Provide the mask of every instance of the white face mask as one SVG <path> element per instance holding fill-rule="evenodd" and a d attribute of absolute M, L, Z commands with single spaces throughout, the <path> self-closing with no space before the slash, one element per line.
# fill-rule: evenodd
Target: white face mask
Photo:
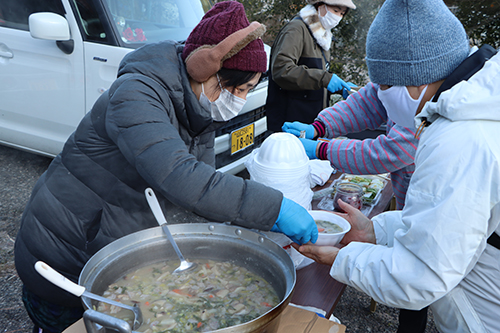
<path fill-rule="evenodd" d="M 221 85 L 219 77 L 217 76 L 218 81 L 221 92 L 218 98 L 212 103 L 204 93 L 204 87 L 202 82 L 202 92 L 199 99 L 200 103 L 205 109 L 210 111 L 213 120 L 221 122 L 229 120 L 237 116 L 243 107 L 247 100 L 233 95 L 227 89 L 223 89 Z"/>
<path fill-rule="evenodd" d="M 426 91 L 428 86 L 425 87 L 417 100 L 413 99 L 410 95 L 407 88 L 404 86 L 393 86 L 385 90 L 378 89 L 378 97 L 384 106 L 390 119 L 398 125 L 406 127 L 415 131 L 415 121 L 414 119 L 419 105 Z"/>
<path fill-rule="evenodd" d="M 320 21 L 322 25 L 326 30 L 330 30 L 337 26 L 343 17 L 336 15 L 329 11 L 326 5 L 324 5 L 325 11 L 326 9 L 326 13 L 324 16 L 318 15 Z"/>

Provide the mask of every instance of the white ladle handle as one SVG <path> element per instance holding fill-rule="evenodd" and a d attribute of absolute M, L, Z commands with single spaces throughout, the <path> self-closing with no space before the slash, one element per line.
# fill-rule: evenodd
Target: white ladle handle
<path fill-rule="evenodd" d="M 154 192 L 151 188 L 147 188 L 145 191 L 146 197 L 149 205 L 159 225 L 162 226 L 163 224 L 167 224 L 167 222 L 162 211 L 156 196 Z"/>
<path fill-rule="evenodd" d="M 41 261 L 37 261 L 35 265 L 36 271 L 46 279 L 52 283 L 78 297 L 79 297 L 86 291 L 85 287 L 79 285 L 73 282 L 62 275 L 47 264 Z"/>
<path fill-rule="evenodd" d="M 150 187 L 145 190 L 146 197 L 149 205 L 159 225 L 162 226 L 163 230 L 178 256 L 181 261 L 182 262 L 186 261 L 185 260 L 168 228 L 166 220 L 162 211 L 158 200 L 154 192 Z"/>
<path fill-rule="evenodd" d="M 37 272 L 50 282 L 68 292 L 69 292 L 78 297 L 84 296 L 95 300 L 113 305 L 130 310 L 134 313 L 134 321 L 133 325 L 134 329 L 138 328 L 142 323 L 142 313 L 139 307 L 131 306 L 97 295 L 87 291 L 86 288 L 71 281 L 59 273 L 47 264 L 41 261 L 37 261 L 35 264 L 35 268 Z"/>

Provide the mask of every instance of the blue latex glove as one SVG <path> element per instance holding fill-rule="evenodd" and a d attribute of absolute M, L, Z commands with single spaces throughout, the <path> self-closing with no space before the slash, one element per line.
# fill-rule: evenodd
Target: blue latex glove
<path fill-rule="evenodd" d="M 313 139 L 315 131 L 314 126 L 306 124 L 304 124 L 296 121 L 292 123 L 290 122 L 285 122 L 283 126 L 282 127 L 283 132 L 291 133 L 292 134 L 298 137 L 300 137 L 300 132 L 305 130 L 306 138 L 311 139 Z"/>
<path fill-rule="evenodd" d="M 271 231 L 280 232 L 286 235 L 300 245 L 304 244 L 310 241 L 314 244 L 317 240 L 318 236 L 318 230 L 315 222 L 311 215 L 307 211 L 307 210 L 298 204 L 291 200 L 283 197 L 280 212 L 277 220 Z"/>
<path fill-rule="evenodd" d="M 333 74 L 331 79 L 327 87 L 328 90 L 333 93 L 343 90 L 344 88 L 350 91 L 350 87 L 347 82 L 346 82 L 341 79 L 335 74 Z"/>
<path fill-rule="evenodd" d="M 347 90 L 345 87 L 342 91 L 343 98 L 346 99 L 348 98 L 350 94 L 349 93 L 348 91 L 351 89 Z M 351 87 L 357 87 L 356 85 L 350 82 L 347 82 L 347 84 Z"/>
<path fill-rule="evenodd" d="M 305 139 L 303 138 L 299 138 L 305 149 L 306 153 L 310 160 L 311 159 L 317 159 L 316 152 L 318 144 L 318 141 L 314 140 Z"/>

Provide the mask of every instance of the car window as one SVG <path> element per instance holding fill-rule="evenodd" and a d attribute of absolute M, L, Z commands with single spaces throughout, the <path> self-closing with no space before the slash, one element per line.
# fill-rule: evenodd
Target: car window
<path fill-rule="evenodd" d="M 105 7 L 113 21 L 116 32 L 124 46 L 135 43 L 151 43 L 169 39 L 179 41 L 185 40 L 192 30 L 201 19 L 205 12 L 211 5 L 208 0 L 103 0 Z"/>
<path fill-rule="evenodd" d="M 65 12 L 62 4 L 60 0 L 0 0 L 0 26 L 29 31 L 28 20 L 30 14 L 40 12 L 53 12 L 65 16 Z"/>
<path fill-rule="evenodd" d="M 79 21 L 82 28 L 83 36 L 85 40 L 95 41 L 100 42 L 106 40 L 106 35 L 105 30 L 102 23 L 97 11 L 91 0 L 73 0 L 76 10 L 76 16 Z"/>

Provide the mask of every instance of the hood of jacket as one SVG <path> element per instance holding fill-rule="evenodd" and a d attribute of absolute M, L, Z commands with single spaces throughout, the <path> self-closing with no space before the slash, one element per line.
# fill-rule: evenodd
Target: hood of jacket
<path fill-rule="evenodd" d="M 472 76 L 469 80 L 460 82 L 448 90 L 442 93 L 437 102 L 427 102 L 421 113 L 416 116 L 418 127 L 424 117 L 432 123 L 439 117 L 444 117 L 451 121 L 483 120 L 490 121 L 500 121 L 500 53 L 498 53 L 486 62 L 482 69 Z"/>
<path fill-rule="evenodd" d="M 191 136 L 198 135 L 210 125 L 214 122 L 209 112 L 202 107 L 192 89 L 190 84 L 189 79 L 184 62 L 181 57 L 183 46 L 184 45 L 170 41 L 165 41 L 157 43 L 148 44 L 126 55 L 120 65 L 118 72 L 118 77 L 128 74 L 136 74 L 143 75 L 158 82 L 164 88 L 164 92 L 158 92 L 160 95 L 167 92 L 175 110 L 176 116 L 181 124 L 189 131 Z"/>
<path fill-rule="evenodd" d="M 318 12 L 313 5 L 307 5 L 299 11 L 299 15 L 306 24 L 310 30 L 313 36 L 316 41 L 324 50 L 328 51 L 331 46 L 333 36 L 331 31 L 324 28 L 321 23 L 319 19 Z"/>

